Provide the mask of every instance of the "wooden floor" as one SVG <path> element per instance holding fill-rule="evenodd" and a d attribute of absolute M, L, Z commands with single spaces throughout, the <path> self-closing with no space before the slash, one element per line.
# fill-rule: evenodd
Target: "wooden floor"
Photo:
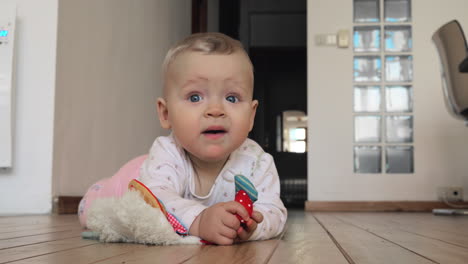
<path fill-rule="evenodd" d="M 57 216 L 40 216 L 0 217 L 0 263 L 127 263 L 298 263 L 451 263 L 468 263 L 468 216 L 436 216 L 426 213 L 315 213 L 299 211 L 290 211 L 287 230 L 282 238 L 265 241 L 244 243 L 232 246 L 150 246 L 131 244 L 106 244 L 91 240 L 85 240 L 80 237 L 81 229 L 75 215 Z"/>

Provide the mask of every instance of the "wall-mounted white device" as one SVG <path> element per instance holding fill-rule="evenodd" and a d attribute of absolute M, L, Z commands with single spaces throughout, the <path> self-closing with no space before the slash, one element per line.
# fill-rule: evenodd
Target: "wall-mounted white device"
<path fill-rule="evenodd" d="M 8 1 L 1 1 L 0 4 L 0 168 L 8 168 L 12 167 L 13 139 L 14 120 L 13 116 L 14 112 L 14 40 L 15 32 L 16 6 Z"/>

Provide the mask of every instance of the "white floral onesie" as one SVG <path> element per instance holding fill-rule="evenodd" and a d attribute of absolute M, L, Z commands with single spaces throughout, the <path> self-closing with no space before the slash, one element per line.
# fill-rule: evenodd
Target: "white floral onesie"
<path fill-rule="evenodd" d="M 199 214 L 206 208 L 220 202 L 233 201 L 235 196 L 234 176 L 238 174 L 246 176 L 254 185 L 258 192 L 258 199 L 254 204 L 254 210 L 258 211 L 263 214 L 264 219 L 249 240 L 259 240 L 272 238 L 280 234 L 284 228 L 287 216 L 287 211 L 280 199 L 280 186 L 279 177 L 272 156 L 262 150 L 260 146 L 252 140 L 248 139 L 235 151 L 231 154 L 207 196 L 200 196 L 195 194 L 195 174 L 191 162 L 184 149 L 179 145 L 172 134 L 166 137 L 158 137 L 153 144 L 148 157 L 141 166 L 139 180 L 147 186 L 164 204 L 167 210 L 175 216 L 188 229 Z"/>

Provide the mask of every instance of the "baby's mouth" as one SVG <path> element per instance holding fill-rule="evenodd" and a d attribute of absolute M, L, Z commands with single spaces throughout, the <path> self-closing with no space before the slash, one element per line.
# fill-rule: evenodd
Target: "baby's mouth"
<path fill-rule="evenodd" d="M 203 131 L 202 134 L 207 135 L 213 135 L 213 136 L 217 135 L 219 136 L 224 134 L 228 131 L 222 127 L 209 127 L 209 128 Z"/>
<path fill-rule="evenodd" d="M 223 130 L 209 130 L 205 131 L 202 133 L 207 134 L 214 134 L 225 133 L 225 131 Z"/>
<path fill-rule="evenodd" d="M 224 130 L 206 130 L 201 133 L 206 134 L 217 134 L 226 133 L 226 131 Z"/>

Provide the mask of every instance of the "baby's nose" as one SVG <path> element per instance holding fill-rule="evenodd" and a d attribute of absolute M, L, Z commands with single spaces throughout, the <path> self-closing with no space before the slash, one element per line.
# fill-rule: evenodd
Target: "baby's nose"
<path fill-rule="evenodd" d="M 225 112 L 223 107 L 221 104 L 217 103 L 213 103 L 209 105 L 205 113 L 205 116 L 210 117 L 221 117 L 225 116 Z"/>

